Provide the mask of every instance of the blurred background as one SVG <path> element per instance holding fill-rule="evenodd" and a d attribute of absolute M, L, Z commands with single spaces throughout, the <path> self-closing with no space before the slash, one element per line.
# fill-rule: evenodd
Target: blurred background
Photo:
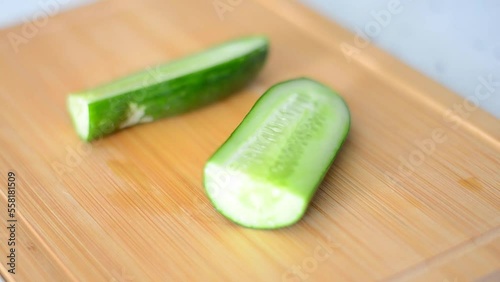
<path fill-rule="evenodd" d="M 406 63 L 464 97 L 473 96 L 479 77 L 500 76 L 500 37 L 497 30 L 500 25 L 500 2 L 492 0 L 463 1 L 439 0 L 435 1 L 429 0 L 414 1 L 408 0 L 299 0 L 304 4 L 333 20 L 370 42 L 382 48 Z M 0 0 L 0 29 L 31 20 L 44 3 L 51 1 L 32 0 L 14 1 Z M 480 101 L 480 106 L 500 119 L 500 93 L 494 93 L 487 99 Z M 62 6 L 62 11 L 90 3 L 94 0 L 57 0 Z M 360 44 L 364 44 L 362 40 L 358 40 Z M 490 83 L 500 84 L 494 81 Z"/>

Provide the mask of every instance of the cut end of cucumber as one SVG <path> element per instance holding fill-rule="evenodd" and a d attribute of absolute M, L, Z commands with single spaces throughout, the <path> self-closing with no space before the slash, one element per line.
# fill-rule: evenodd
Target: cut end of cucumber
<path fill-rule="evenodd" d="M 70 95 L 67 102 L 69 111 L 78 135 L 84 140 L 88 140 L 89 128 L 89 113 L 88 104 L 87 100 L 81 97 L 74 95 Z"/>
<path fill-rule="evenodd" d="M 236 223 L 246 227 L 262 229 L 272 229 L 284 227 L 291 225 L 298 221 L 303 215 L 306 209 L 307 204 L 303 199 L 288 191 L 287 189 L 254 179 L 250 176 L 236 171 L 231 171 L 225 168 L 215 164 L 208 163 L 205 169 L 205 186 L 207 194 L 217 210 L 230 220 Z"/>

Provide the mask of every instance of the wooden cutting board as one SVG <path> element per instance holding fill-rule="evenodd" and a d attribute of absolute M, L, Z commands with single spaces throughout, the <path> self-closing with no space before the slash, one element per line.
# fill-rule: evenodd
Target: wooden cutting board
<path fill-rule="evenodd" d="M 0 155 L 1 193 L 0 272 L 9 281 L 345 281 L 387 280 L 392 281 L 498 281 L 500 264 L 500 121 L 376 48 L 357 44 L 354 35 L 294 2 L 257 0 L 253 1 L 193 1 L 103 1 L 40 21 L 31 34 L 26 24 L 0 31 Z M 292 227 L 274 231 L 259 231 L 239 227 L 218 214 L 207 201 L 201 184 L 202 168 L 207 159 L 235 128 L 265 89 L 281 80 L 307 75 L 330 85 L 344 96 L 352 111 L 352 129 L 343 149 L 320 187 L 304 219 Z M 185 115 L 131 128 L 88 145 L 78 140 L 64 106 L 67 93 L 80 90 L 137 70 L 202 49 L 212 44 L 242 35 L 256 33 L 268 34 L 272 45 L 268 64 L 255 82 L 227 100 Z M 16 275 L 7 272 L 7 179 L 8 170 L 16 173 L 16 256 Z M 482 87 L 481 99 L 498 93 L 499 87 Z M 353 57 L 346 56 L 345 46 L 356 48 Z M 24 36 L 22 41 L 13 41 L 15 36 Z"/>

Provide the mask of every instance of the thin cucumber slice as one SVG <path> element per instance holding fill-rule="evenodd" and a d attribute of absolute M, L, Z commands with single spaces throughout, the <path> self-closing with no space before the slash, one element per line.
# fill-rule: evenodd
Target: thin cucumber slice
<path fill-rule="evenodd" d="M 344 100 L 335 92 L 323 84 L 307 78 L 299 78 L 277 84 L 264 93 L 234 132 L 206 163 L 204 170 L 204 184 L 206 192 L 216 209 L 229 219 L 243 226 L 261 229 L 273 229 L 291 225 L 299 220 L 305 212 L 310 201 L 333 161 L 348 133 L 350 126 L 350 112 Z"/>
<path fill-rule="evenodd" d="M 82 92 L 70 94 L 67 101 L 69 111 L 77 132 L 81 139 L 90 141 L 121 129 L 141 123 L 150 122 L 168 116 L 180 114 L 224 98 L 239 89 L 255 77 L 264 64 L 268 51 L 268 38 L 261 36 L 254 36 L 236 39 L 211 48 L 203 52 L 170 62 L 114 81 Z"/>

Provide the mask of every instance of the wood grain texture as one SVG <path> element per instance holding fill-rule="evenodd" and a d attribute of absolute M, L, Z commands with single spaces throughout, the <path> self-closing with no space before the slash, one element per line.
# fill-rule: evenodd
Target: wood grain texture
<path fill-rule="evenodd" d="M 12 276 L 6 272 L 3 254 L 7 252 L 5 231 L 0 232 L 1 274 L 9 281 L 310 281 L 468 281 L 493 278 L 500 265 L 500 122 L 480 109 L 469 110 L 461 117 L 445 114 L 464 100 L 373 46 L 362 47 L 358 55 L 347 60 L 339 45 L 344 42 L 353 44 L 354 35 L 294 2 L 257 0 L 243 1 L 220 19 L 211 1 L 103 1 L 52 17 L 16 52 L 9 40 L 9 33 L 23 34 L 23 25 L 0 32 L 0 125 L 1 221 L 5 222 L 7 170 L 16 171 L 18 190 L 18 273 Z M 352 129 L 343 149 L 323 182 L 304 219 L 292 227 L 275 231 L 257 231 L 236 226 L 214 211 L 203 192 L 201 178 L 203 163 L 228 136 L 263 92 L 278 81 L 298 76 L 309 76 L 330 85 L 344 96 L 352 112 Z M 65 95 L 137 70 L 202 49 L 214 43 L 250 33 L 265 33 L 271 38 L 271 53 L 266 67 L 253 84 L 227 100 L 188 114 L 128 129 L 88 145 L 78 140 L 65 108 Z"/>

